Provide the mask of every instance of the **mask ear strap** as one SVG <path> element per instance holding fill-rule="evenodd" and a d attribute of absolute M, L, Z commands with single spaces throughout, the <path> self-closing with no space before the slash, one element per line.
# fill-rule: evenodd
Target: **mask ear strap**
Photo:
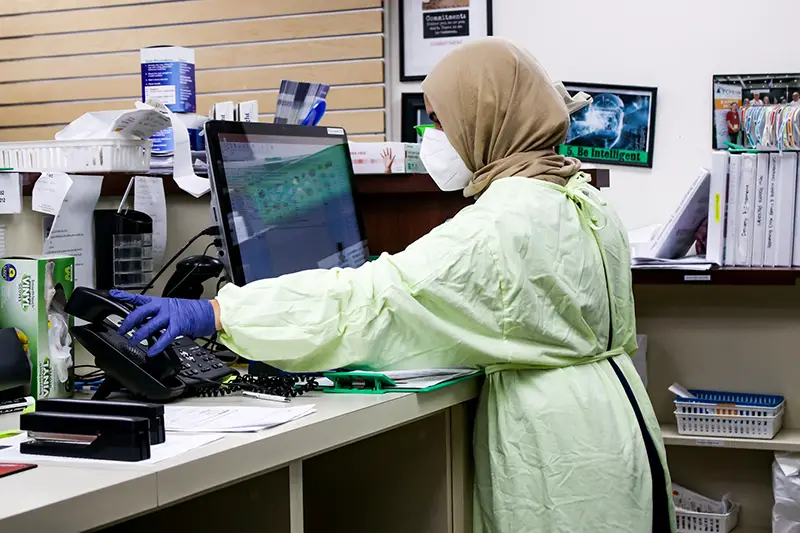
<path fill-rule="evenodd" d="M 562 82 L 554 82 L 553 86 L 562 98 L 568 110 L 568 113 L 571 115 L 587 106 L 591 104 L 593 100 L 591 96 L 584 92 L 579 92 L 573 96 L 571 96 Z"/>

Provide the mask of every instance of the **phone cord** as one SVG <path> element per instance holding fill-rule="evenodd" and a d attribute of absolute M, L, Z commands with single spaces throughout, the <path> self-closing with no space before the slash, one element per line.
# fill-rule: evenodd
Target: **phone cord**
<path fill-rule="evenodd" d="M 314 376 L 302 374 L 285 374 L 270 376 L 248 374 L 224 383 L 198 387 L 193 390 L 194 395 L 201 397 L 219 397 L 242 391 L 248 391 L 288 398 L 300 396 L 304 394 L 318 389 L 319 385 Z"/>

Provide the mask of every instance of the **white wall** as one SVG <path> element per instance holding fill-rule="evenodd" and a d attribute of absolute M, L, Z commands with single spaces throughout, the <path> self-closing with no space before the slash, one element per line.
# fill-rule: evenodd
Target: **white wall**
<path fill-rule="evenodd" d="M 795 0 L 766 0 L 756 3 L 743 0 L 608 0 L 601 2 L 578 0 L 560 2 L 537 0 L 493 0 L 495 35 L 508 38 L 528 48 L 542 63 L 554 79 L 573 81 L 651 86 L 658 87 L 654 164 L 652 169 L 611 168 L 611 187 L 605 195 L 616 207 L 630 229 L 665 220 L 690 184 L 700 167 L 710 164 L 711 138 L 711 78 L 714 73 L 800 72 L 796 34 L 783 23 L 800 14 L 800 4 Z M 394 118 L 393 135 L 399 136 L 400 92 L 420 90 L 418 85 L 399 85 L 397 46 L 394 42 L 390 61 L 395 65 L 390 81 L 395 84 L 390 99 Z M 769 15 L 773 24 L 749 24 L 749 19 L 760 14 Z M 398 41 L 397 18 L 393 16 L 389 39 Z M 395 15 L 399 0 L 392 0 Z"/>

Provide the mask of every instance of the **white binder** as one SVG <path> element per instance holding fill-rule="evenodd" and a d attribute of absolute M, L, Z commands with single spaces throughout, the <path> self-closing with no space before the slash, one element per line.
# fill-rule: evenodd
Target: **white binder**
<path fill-rule="evenodd" d="M 736 238 L 738 227 L 739 195 L 740 191 L 742 155 L 738 154 L 730 154 L 727 190 L 727 200 L 725 233 L 724 257 L 723 264 L 726 266 L 734 266 L 736 255 Z"/>
<path fill-rule="evenodd" d="M 736 266 L 750 266 L 752 257 L 755 195 L 757 157 L 756 154 L 744 154 L 741 159 L 741 175 L 738 195 L 737 226 L 735 246 L 735 256 L 734 260 Z"/>
<path fill-rule="evenodd" d="M 726 221 L 725 216 L 727 205 L 727 179 L 729 167 L 729 154 L 725 151 L 714 151 L 712 155 L 712 160 L 707 230 L 706 257 L 709 262 L 722 266 L 724 258 L 724 233 Z"/>
<path fill-rule="evenodd" d="M 751 265 L 755 267 L 759 267 L 764 265 L 764 247 L 766 231 L 767 189 L 769 174 L 769 154 L 765 153 L 759 153 L 757 157 L 754 203 L 754 220 Z"/>
<path fill-rule="evenodd" d="M 777 176 L 776 190 L 777 218 L 777 232 L 775 258 L 775 266 L 782 267 L 792 266 L 793 254 L 795 215 L 795 206 L 797 190 L 797 152 L 783 152 L 778 154 L 779 166 Z"/>

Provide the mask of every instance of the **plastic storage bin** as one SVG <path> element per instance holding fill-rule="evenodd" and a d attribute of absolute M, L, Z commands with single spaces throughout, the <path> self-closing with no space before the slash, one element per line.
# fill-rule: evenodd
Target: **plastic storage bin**
<path fill-rule="evenodd" d="M 678 434 L 687 435 L 763 439 L 772 439 L 781 428 L 784 409 L 784 400 L 783 396 L 696 390 L 692 390 L 693 399 L 679 398 L 675 400 Z"/>
<path fill-rule="evenodd" d="M 676 511 L 677 533 L 727 533 L 736 527 L 738 522 L 739 505 L 732 502 L 725 496 L 722 501 L 715 501 L 674 483 L 672 487 L 672 496 Z"/>
<path fill-rule="evenodd" d="M 146 172 L 150 167 L 152 141 L 137 140 L 92 139 L 83 140 L 0 143 L 0 168 L 21 172 Z"/>
<path fill-rule="evenodd" d="M 713 513 L 692 511 L 676 508 L 676 513 L 677 533 L 728 533 L 734 529 L 738 523 L 739 505 L 733 503 L 727 514 L 717 514 Z"/>

